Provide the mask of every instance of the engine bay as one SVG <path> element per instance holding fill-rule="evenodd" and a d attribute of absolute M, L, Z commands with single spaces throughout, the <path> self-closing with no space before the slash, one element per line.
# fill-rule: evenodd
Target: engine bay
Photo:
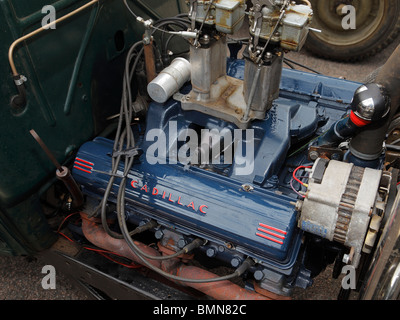
<path fill-rule="evenodd" d="M 129 260 L 130 265 L 145 267 L 149 283 L 157 279 L 184 292 L 189 288 L 204 294 L 203 299 L 289 299 L 295 288 L 308 289 L 313 283 L 313 279 L 329 265 L 334 264 L 336 278 L 345 266 L 350 266 L 361 275 L 367 268 L 381 232 L 388 220 L 397 191 L 398 172 L 385 144 L 387 126 L 396 111 L 391 105 L 390 90 L 375 82 L 365 84 L 302 71 L 283 68 L 286 53 L 300 51 L 309 33 L 313 12 L 308 1 L 267 0 L 234 0 L 187 1 L 188 13 L 155 21 L 143 18 L 124 0 L 124 5 L 137 25 L 144 29 L 143 37 L 129 48 L 122 65 L 123 75 L 119 114 L 106 118 L 114 122 L 107 132 L 83 143 L 74 155 L 70 169 L 56 163 L 58 183 L 63 182 L 69 193 L 63 211 L 76 214 L 63 220 L 63 235 L 84 246 L 91 245 Z M 217 267 L 224 268 L 223 274 L 216 274 L 208 270 Z M 186 49 L 175 55 L 177 42 Z M 16 77 L 16 86 L 22 86 L 21 77 Z M 40 139 L 33 130 L 32 134 L 40 144 Z M 213 283 L 221 286 L 216 290 Z"/>

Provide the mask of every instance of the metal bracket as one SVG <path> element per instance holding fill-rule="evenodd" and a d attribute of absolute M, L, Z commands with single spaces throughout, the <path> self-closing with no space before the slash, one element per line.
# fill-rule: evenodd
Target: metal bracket
<path fill-rule="evenodd" d="M 19 77 L 14 78 L 14 81 L 17 86 L 21 86 L 22 85 L 26 82 L 27 82 L 27 78 L 23 75 L 19 75 Z"/>

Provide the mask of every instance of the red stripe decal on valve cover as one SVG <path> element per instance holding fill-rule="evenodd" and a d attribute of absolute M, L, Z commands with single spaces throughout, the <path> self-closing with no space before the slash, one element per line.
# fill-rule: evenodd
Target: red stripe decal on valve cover
<path fill-rule="evenodd" d="M 257 230 L 256 235 L 263 238 L 279 244 L 283 244 L 283 240 L 285 240 L 285 236 L 288 233 L 280 229 L 261 223 L 259 223 L 259 227 L 260 226 Z"/>
<path fill-rule="evenodd" d="M 91 174 L 93 169 L 94 163 L 84 160 L 80 158 L 76 158 L 74 164 L 74 168 L 84 172 L 89 173 Z"/>

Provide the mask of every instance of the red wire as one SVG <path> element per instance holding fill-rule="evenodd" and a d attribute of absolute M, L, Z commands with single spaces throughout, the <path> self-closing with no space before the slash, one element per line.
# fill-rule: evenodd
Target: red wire
<path fill-rule="evenodd" d="M 302 169 L 313 168 L 310 166 L 300 166 L 294 170 L 293 175 L 293 179 L 299 183 L 303 186 L 307 186 L 307 185 L 296 177 L 296 174 L 298 170 Z"/>
<path fill-rule="evenodd" d="M 64 219 L 59 226 L 57 231 L 59 232 L 61 228 L 65 221 L 71 217 L 71 216 L 76 214 L 79 212 L 75 212 L 68 215 L 68 216 L 64 218 Z"/>
<path fill-rule="evenodd" d="M 67 236 L 63 233 L 59 231 L 57 232 L 71 242 L 74 242 L 72 243 L 76 242 L 74 241 Z"/>
<path fill-rule="evenodd" d="M 106 258 L 120 265 L 124 266 L 128 268 L 138 268 L 142 267 L 142 265 L 133 263 L 129 265 L 116 260 L 106 254 L 116 255 L 114 256 L 125 257 L 117 253 L 110 251 L 101 249 L 97 249 L 88 247 L 82 247 L 87 250 L 96 252 Z M 59 231 L 61 227 L 67 219 L 68 219 L 73 215 L 77 213 L 77 212 L 71 214 L 64 218 L 64 219 L 60 225 L 57 232 L 68 240 L 73 243 L 75 243 L 75 241 L 70 238 L 66 235 L 60 231 Z"/>

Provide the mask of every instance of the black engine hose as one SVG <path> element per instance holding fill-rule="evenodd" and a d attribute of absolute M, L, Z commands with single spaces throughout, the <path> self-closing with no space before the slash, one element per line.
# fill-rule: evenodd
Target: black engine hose
<path fill-rule="evenodd" d="M 370 124 L 360 131 L 355 134 L 350 143 L 350 150 L 355 156 L 364 160 L 375 160 L 379 158 L 383 150 L 383 145 L 390 125 L 400 105 L 400 46 L 398 46 L 386 63 L 378 72 L 375 82 L 385 88 L 385 89 L 391 100 L 390 106 L 390 110 L 387 116 L 380 120 Z"/>

